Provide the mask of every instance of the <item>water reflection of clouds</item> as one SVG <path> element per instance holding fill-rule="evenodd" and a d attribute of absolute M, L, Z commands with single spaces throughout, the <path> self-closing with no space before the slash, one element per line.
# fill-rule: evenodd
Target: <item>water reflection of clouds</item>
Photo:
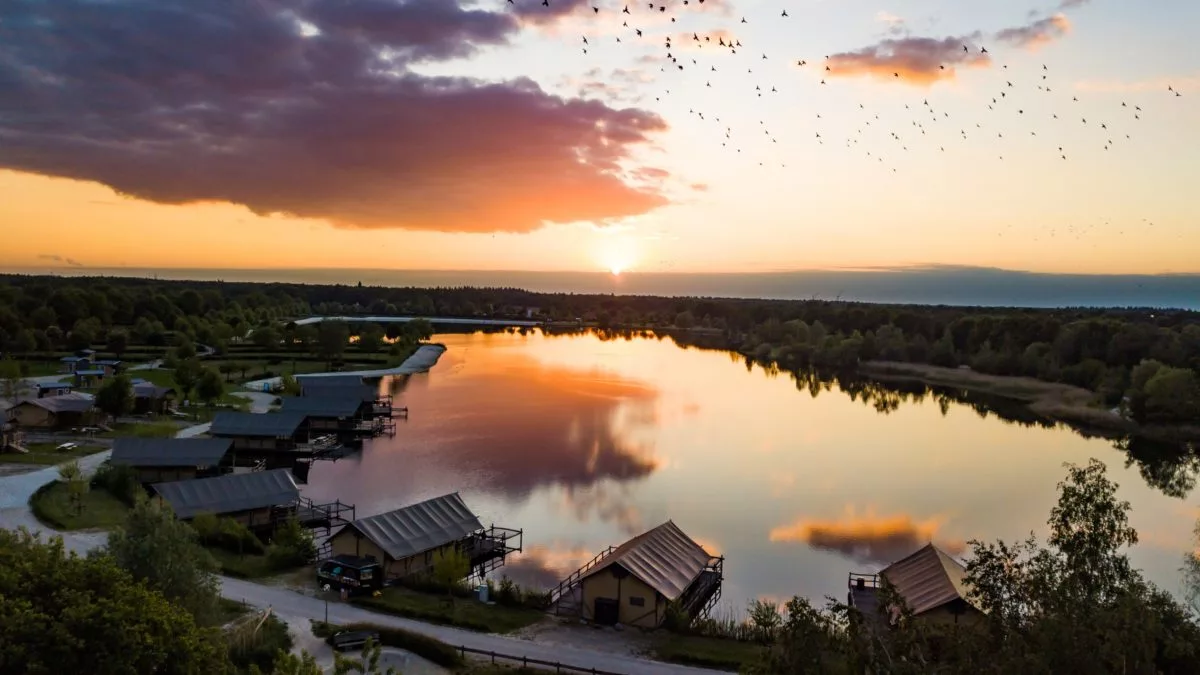
<path fill-rule="evenodd" d="M 600 482 L 584 487 L 567 487 L 564 493 L 564 507 L 582 524 L 589 523 L 594 516 L 602 522 L 614 524 L 624 534 L 631 537 L 641 533 L 646 529 L 641 513 L 633 503 L 627 486 L 608 482 Z"/>
<path fill-rule="evenodd" d="M 506 576 L 523 587 L 546 590 L 554 587 L 563 579 L 596 555 L 584 547 L 565 545 L 559 542 L 554 542 L 549 545 L 528 545 L 523 552 L 508 557 L 504 566 L 499 572 L 501 576 Z"/>
<path fill-rule="evenodd" d="M 545 364 L 520 353 L 474 350 L 462 377 L 429 377 L 406 385 L 402 404 L 410 407 L 414 414 L 397 435 L 395 461 L 401 461 L 410 447 L 428 455 L 420 461 L 430 461 L 449 471 L 482 475 L 479 488 L 514 501 L 524 500 L 534 489 L 544 485 L 586 487 L 606 479 L 625 481 L 645 477 L 659 466 L 650 442 L 634 438 L 641 429 L 655 427 L 657 390 L 649 385 L 597 370 L 584 370 Z M 421 415 L 423 410 L 438 410 L 438 417 Z"/>
<path fill-rule="evenodd" d="M 862 563 L 887 564 L 908 555 L 927 543 L 933 542 L 952 555 L 958 555 L 965 551 L 965 542 L 938 536 L 947 519 L 944 515 L 918 520 L 906 514 L 878 515 L 871 509 L 862 515 L 856 514 L 853 508 L 848 508 L 846 514 L 837 519 L 798 519 L 791 523 L 773 528 L 768 536 L 772 542 L 803 542 L 814 548 L 836 552 Z"/>

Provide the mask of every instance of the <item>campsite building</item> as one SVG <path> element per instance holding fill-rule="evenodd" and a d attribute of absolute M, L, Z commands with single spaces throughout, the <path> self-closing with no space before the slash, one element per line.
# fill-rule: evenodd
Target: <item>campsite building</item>
<path fill-rule="evenodd" d="M 263 414 L 227 411 L 222 411 L 215 415 L 209 433 L 213 437 L 231 439 L 234 452 L 246 452 L 254 454 L 283 452 L 287 453 L 296 452 L 300 445 L 308 441 L 308 434 L 305 428 L 306 417 L 303 413 L 285 412 Z"/>
<path fill-rule="evenodd" d="M 189 520 L 202 513 L 231 518 L 254 530 L 270 529 L 282 521 L 295 514 L 300 498 L 299 489 L 290 472 L 285 469 L 270 470 L 160 483 L 152 486 L 160 500 L 181 520 Z"/>
<path fill-rule="evenodd" d="M 931 543 L 906 557 L 889 565 L 877 574 L 850 573 L 848 603 L 867 617 L 879 617 L 879 590 L 886 582 L 902 598 L 914 617 L 927 621 L 942 623 L 973 622 L 981 616 L 980 610 L 968 600 L 968 590 L 965 582 L 966 567 Z"/>
<path fill-rule="evenodd" d="M 567 578 L 551 594 L 550 599 L 556 613 L 573 615 L 603 625 L 622 624 L 652 629 L 661 625 L 671 603 L 676 603 L 692 619 L 705 615 L 720 597 L 724 558 L 710 555 L 702 546 L 690 538 L 672 521 L 668 521 L 616 547 L 610 547 Z"/>
<path fill-rule="evenodd" d="M 230 439 L 214 438 L 117 438 L 114 442 L 110 463 L 117 466 L 130 466 L 135 472 L 139 481 L 144 484 L 160 483 L 218 476 L 226 464 L 225 459 L 232 445 Z"/>
<path fill-rule="evenodd" d="M 73 388 L 71 384 L 63 382 L 50 382 L 46 383 L 41 382 L 33 384 L 36 398 L 43 398 L 62 395 L 71 393 Z"/>
<path fill-rule="evenodd" d="M 164 414 L 168 412 L 177 394 L 173 388 L 157 385 L 151 382 L 135 380 L 132 384 L 134 403 L 133 412 L 139 414 Z"/>
<path fill-rule="evenodd" d="M 481 575 L 502 565 L 506 554 L 521 550 L 522 531 L 492 526 L 486 529 L 457 492 L 407 506 L 388 512 L 355 520 L 331 535 L 329 544 L 332 555 L 372 556 L 382 562 L 384 579 L 392 579 L 431 571 L 441 555 L 452 550 L 462 551 L 470 559 L 472 575 Z"/>
<path fill-rule="evenodd" d="M 371 415 L 372 403 L 355 396 L 301 396 L 282 398 L 281 413 L 303 415 L 306 419 L 305 423 L 309 434 L 374 435 L 376 428 Z"/>
<path fill-rule="evenodd" d="M 300 387 L 302 397 L 327 398 L 355 398 L 367 405 L 360 409 L 360 414 L 364 419 L 373 418 L 389 419 L 402 410 L 394 410 L 392 394 L 380 394 L 377 384 L 367 384 L 360 375 L 315 375 L 297 376 L 297 382 Z"/>
<path fill-rule="evenodd" d="M 91 425 L 95 415 L 94 402 L 92 398 L 78 393 L 68 393 L 62 395 L 37 398 L 25 398 L 7 411 L 8 419 L 18 427 L 26 429 L 39 429 L 52 430 Z"/>

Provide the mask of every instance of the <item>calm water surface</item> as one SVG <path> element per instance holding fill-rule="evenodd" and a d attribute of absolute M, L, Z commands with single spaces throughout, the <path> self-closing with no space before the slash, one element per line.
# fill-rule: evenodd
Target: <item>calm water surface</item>
<path fill-rule="evenodd" d="M 930 398 L 906 402 L 886 415 L 834 386 L 812 392 L 786 374 L 772 374 L 725 353 L 681 348 L 669 340 L 477 333 L 437 337 L 449 349 L 430 373 L 384 383 L 411 412 L 394 437 L 370 441 L 359 456 L 313 467 L 306 495 L 354 502 L 363 516 L 458 490 L 485 523 L 525 529 L 525 551 L 503 570 L 522 583 L 550 586 L 604 548 L 671 518 L 711 552 L 727 556 L 724 604 L 740 609 L 750 597 L 844 596 L 847 571 L 873 571 L 930 540 L 961 554 L 968 539 L 1020 538 L 1033 531 L 1042 536 L 1066 462 L 1104 461 L 1134 509 L 1131 517 L 1143 540 L 1131 554 L 1136 564 L 1165 589 L 1178 592 L 1180 563 L 1198 510 L 1196 497 L 1170 497 L 1148 484 L 1108 440 L 1085 438 L 1066 428 L 1021 427 L 952 402 L 948 407 Z"/>

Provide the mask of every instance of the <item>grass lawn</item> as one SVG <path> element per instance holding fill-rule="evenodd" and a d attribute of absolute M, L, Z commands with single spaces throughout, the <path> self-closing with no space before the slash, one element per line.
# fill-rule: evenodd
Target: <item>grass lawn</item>
<path fill-rule="evenodd" d="M 129 507 L 103 489 L 89 489 L 82 498 L 82 509 L 71 502 L 67 485 L 60 481 L 54 481 L 39 489 L 30 499 L 31 509 L 40 522 L 52 528 L 62 530 L 99 529 L 111 529 L 124 523 Z"/>
<path fill-rule="evenodd" d="M 38 377 L 58 374 L 62 374 L 66 378 L 69 374 L 61 373 L 63 364 L 57 361 L 21 361 L 20 364 L 22 375 L 26 377 Z"/>
<path fill-rule="evenodd" d="M 162 422 L 130 423 L 118 423 L 109 431 L 102 432 L 98 435 L 105 438 L 129 437 L 142 438 L 172 438 L 181 428 L 173 422 L 164 421 Z"/>
<path fill-rule="evenodd" d="M 659 660 L 701 667 L 738 672 L 744 665 L 756 662 L 762 653 L 762 646 L 756 643 L 738 641 L 729 639 L 682 635 L 661 631 L 655 633 L 650 656 Z"/>
<path fill-rule="evenodd" d="M 425 593 L 402 588 L 393 588 L 384 589 L 380 598 L 363 597 L 353 599 L 353 603 L 372 609 L 405 617 L 482 632 L 497 633 L 511 632 L 538 622 L 545 618 L 544 613 L 534 609 L 483 604 L 471 599 L 455 598 L 452 605 L 446 595 Z"/>
<path fill-rule="evenodd" d="M 52 443 L 33 443 L 25 446 L 30 452 L 26 454 L 16 453 L 0 453 L 0 463 L 48 465 L 52 465 L 87 456 L 91 454 L 105 450 L 104 446 L 88 445 L 81 445 L 72 450 L 62 451 L 55 450 L 58 444 Z"/>
<path fill-rule="evenodd" d="M 306 574 L 305 579 L 312 579 L 312 574 L 307 572 L 312 568 L 281 568 L 272 564 L 268 556 L 272 547 L 267 546 L 267 552 L 263 554 L 239 554 L 214 546 L 205 547 L 213 556 L 220 567 L 221 573 L 229 576 L 246 579 L 258 579 L 286 574 Z"/>

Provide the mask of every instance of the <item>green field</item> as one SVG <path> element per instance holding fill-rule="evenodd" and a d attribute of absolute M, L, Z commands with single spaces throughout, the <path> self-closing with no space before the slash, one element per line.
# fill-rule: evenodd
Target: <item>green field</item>
<path fill-rule="evenodd" d="M 67 484 L 60 481 L 55 481 L 40 488 L 30 499 L 31 510 L 40 522 L 51 528 L 61 530 L 100 529 L 110 529 L 124 524 L 129 507 L 103 489 L 90 489 L 85 493 L 79 506 L 71 502 Z"/>
<path fill-rule="evenodd" d="M 0 453 L 0 463 L 46 465 L 53 465 L 69 461 L 105 450 L 105 446 L 89 445 L 82 445 L 72 450 L 60 451 L 56 449 L 59 444 L 53 443 L 33 443 L 25 446 L 29 453 Z"/>
<path fill-rule="evenodd" d="M 354 599 L 353 603 L 372 609 L 405 617 L 482 632 L 505 633 L 514 631 L 544 620 L 544 612 L 528 608 L 484 604 L 472 599 L 455 598 L 452 603 L 448 595 L 420 592 L 398 587 L 384 589 L 380 598 L 367 597 Z"/>

